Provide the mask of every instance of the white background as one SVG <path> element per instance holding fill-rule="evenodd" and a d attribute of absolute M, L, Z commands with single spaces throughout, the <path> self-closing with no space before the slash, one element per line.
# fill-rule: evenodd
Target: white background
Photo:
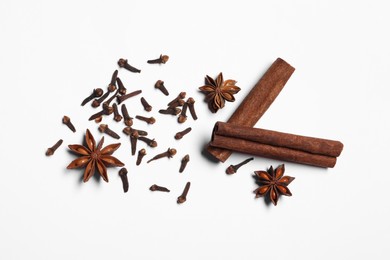
<path fill-rule="evenodd" d="M 390 135 L 388 91 L 390 62 L 389 1 L 166 1 L 62 1 L 0 1 L 1 46 L 0 50 L 1 100 L 0 158 L 1 162 L 0 199 L 0 259 L 260 259 L 390 259 L 390 253 L 385 248 L 390 239 L 389 176 L 388 168 Z M 254 199 L 253 171 L 284 163 L 258 157 L 232 177 L 223 173 L 229 164 L 235 164 L 249 156 L 235 154 L 224 164 L 213 164 L 201 155 L 202 147 L 209 139 L 214 122 L 227 120 L 252 87 L 277 57 L 281 57 L 297 69 L 277 99 L 256 126 L 279 131 L 338 140 L 344 142 L 345 148 L 334 169 L 325 169 L 286 163 L 286 174 L 297 178 L 289 186 L 294 196 L 281 198 L 277 207 L 266 205 L 263 199 Z M 142 95 L 154 106 L 151 113 L 142 112 L 139 97 L 126 101 L 131 114 L 154 115 L 158 121 L 152 127 L 136 120 L 134 126 L 148 131 L 160 143 L 157 148 L 147 150 L 147 158 L 174 146 L 179 152 L 172 160 L 165 159 L 135 167 L 135 157 L 131 157 L 129 140 L 121 133 L 121 147 L 114 155 L 124 162 L 129 171 L 130 191 L 124 195 L 117 169 L 109 168 L 109 184 L 93 178 L 87 183 L 80 182 L 81 170 L 66 170 L 66 166 L 77 157 L 67 151 L 67 145 L 80 143 L 87 128 L 100 140 L 97 124 L 86 120 L 95 110 L 88 105 L 81 107 L 80 102 L 96 87 L 106 88 L 117 61 L 121 56 L 143 71 L 139 75 L 122 70 L 118 73 L 129 90 L 143 89 Z M 205 74 L 215 77 L 220 72 L 237 81 L 242 90 L 236 96 L 237 101 L 215 114 L 209 112 L 197 87 L 202 86 Z M 179 125 L 174 118 L 156 113 L 182 90 L 195 98 L 199 119 L 195 122 L 190 117 L 184 125 Z M 188 180 L 192 183 L 187 202 L 177 206 L 176 200 Z M 157 78 L 164 80 L 172 95 L 166 97 L 152 87 Z M 146 64 L 146 60 L 158 57 L 161 53 L 170 55 L 170 61 L 162 66 Z M 46 149 L 61 138 L 65 141 L 52 158 L 44 156 Z M 75 135 L 61 123 L 62 115 L 69 115 L 77 128 Z M 189 126 L 194 130 L 180 142 L 173 140 L 173 134 Z M 171 193 L 152 193 L 147 189 L 154 183 L 171 188 Z M 181 158 L 188 153 L 192 159 L 183 175 L 178 173 Z M 124 123 L 116 123 L 109 117 L 103 121 L 120 133 Z M 106 144 L 117 142 L 106 135 Z"/>

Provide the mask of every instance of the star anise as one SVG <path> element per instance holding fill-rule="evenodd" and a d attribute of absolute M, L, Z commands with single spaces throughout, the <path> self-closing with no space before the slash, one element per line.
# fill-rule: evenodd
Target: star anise
<path fill-rule="evenodd" d="M 111 155 L 120 147 L 120 143 L 115 144 L 111 144 L 102 149 L 104 137 L 102 137 L 97 146 L 94 138 L 87 128 L 85 140 L 88 147 L 76 144 L 68 146 L 70 150 L 82 156 L 76 159 L 70 163 L 67 167 L 67 169 L 71 169 L 85 167 L 83 181 L 86 182 L 95 174 L 96 168 L 103 179 L 108 183 L 107 167 L 124 166 L 124 164 L 116 158 Z"/>
<path fill-rule="evenodd" d="M 224 81 L 222 73 L 220 73 L 214 81 L 210 76 L 206 75 L 205 81 L 205 85 L 199 88 L 202 92 L 206 94 L 206 102 L 208 102 L 209 108 L 215 114 L 218 110 L 223 108 L 225 104 L 225 100 L 231 102 L 235 101 L 234 94 L 238 93 L 241 89 L 235 85 L 236 81 L 231 79 Z"/>
<path fill-rule="evenodd" d="M 270 199 L 275 206 L 276 206 L 280 195 L 291 196 L 293 195 L 287 187 L 295 178 L 288 176 L 283 176 L 285 170 L 284 163 L 274 170 L 272 166 L 268 169 L 268 172 L 264 171 L 255 171 L 256 176 L 261 186 L 254 191 L 256 198 L 269 194 Z"/>

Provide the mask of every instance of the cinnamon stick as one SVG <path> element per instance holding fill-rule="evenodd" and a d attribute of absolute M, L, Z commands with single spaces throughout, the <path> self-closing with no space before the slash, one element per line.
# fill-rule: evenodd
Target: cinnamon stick
<path fill-rule="evenodd" d="M 295 69 L 281 58 L 277 58 L 271 66 L 246 97 L 227 122 L 233 124 L 242 126 L 253 127 L 273 102 L 276 98 L 294 71 Z M 220 161 L 224 162 L 228 159 L 232 152 L 228 150 L 214 147 L 209 145 L 206 149 L 211 155 Z"/>
<path fill-rule="evenodd" d="M 291 134 L 257 128 L 238 126 L 234 124 L 220 122 L 216 122 L 213 132 L 213 135 L 217 135 L 242 139 L 259 143 L 298 150 L 314 154 L 324 155 L 334 157 L 338 157 L 343 149 L 343 144 L 338 141 L 324 139 Z"/>
<path fill-rule="evenodd" d="M 268 158 L 279 160 L 287 161 L 304 164 L 321 167 L 327 168 L 331 168 L 335 166 L 337 159 L 334 157 L 310 153 L 293 149 L 269 145 L 246 140 L 237 138 L 217 135 L 213 135 L 213 138 L 209 145 L 212 147 L 220 148 L 224 150 L 235 151 Z"/>

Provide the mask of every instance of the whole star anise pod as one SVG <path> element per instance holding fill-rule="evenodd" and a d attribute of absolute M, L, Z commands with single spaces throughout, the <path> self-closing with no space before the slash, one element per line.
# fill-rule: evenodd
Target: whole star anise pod
<path fill-rule="evenodd" d="M 283 176 L 285 170 L 284 163 L 274 170 L 272 166 L 268 169 L 268 172 L 264 171 L 255 171 L 256 176 L 261 186 L 254 191 L 256 198 L 269 194 L 270 199 L 275 206 L 276 206 L 280 195 L 291 196 L 293 195 L 287 187 L 295 178 L 288 176 Z"/>
<path fill-rule="evenodd" d="M 108 182 L 107 167 L 112 167 L 116 166 L 120 167 L 125 165 L 116 158 L 111 155 L 120 147 L 121 143 L 113 144 L 109 145 L 102 149 L 104 137 L 102 137 L 97 146 L 94 138 L 87 128 L 85 140 L 88 147 L 76 144 L 68 146 L 70 150 L 80 155 L 80 157 L 72 161 L 67 167 L 67 169 L 71 169 L 85 167 L 83 181 L 86 182 L 92 177 L 97 169 L 104 181 Z"/>
<path fill-rule="evenodd" d="M 214 81 L 210 76 L 206 75 L 205 81 L 205 85 L 199 88 L 202 92 L 206 94 L 206 102 L 208 102 L 209 108 L 215 114 L 218 110 L 223 108 L 225 104 L 225 100 L 231 102 L 235 101 L 234 94 L 238 93 L 241 89 L 235 85 L 236 81 L 231 79 L 224 81 L 222 73 L 220 73 Z"/>

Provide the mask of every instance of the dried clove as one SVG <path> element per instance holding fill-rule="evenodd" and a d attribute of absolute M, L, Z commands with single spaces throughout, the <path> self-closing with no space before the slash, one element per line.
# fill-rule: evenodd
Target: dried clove
<path fill-rule="evenodd" d="M 183 99 L 179 99 L 173 102 L 170 102 L 170 106 L 169 104 L 168 108 L 172 108 L 181 107 L 184 105 L 185 101 Z"/>
<path fill-rule="evenodd" d="M 177 203 L 180 204 L 185 202 L 186 200 L 186 199 L 190 186 L 191 183 L 189 182 L 187 182 L 182 194 L 182 195 L 179 196 L 177 200 Z"/>
<path fill-rule="evenodd" d="M 155 84 L 155 88 L 159 89 L 164 95 L 168 96 L 169 94 L 169 93 L 165 86 L 164 85 L 164 81 L 160 80 L 158 80 Z"/>
<path fill-rule="evenodd" d="M 63 141 L 61 138 L 60 140 L 56 142 L 53 146 L 48 148 L 46 152 L 46 156 L 49 156 L 53 155 L 55 151 L 56 151 L 58 147 L 60 147 L 63 142 Z"/>
<path fill-rule="evenodd" d="M 129 116 L 128 111 L 125 104 L 122 104 L 121 108 L 122 114 L 124 118 L 124 122 L 126 126 L 130 126 L 129 127 L 133 125 L 133 118 Z"/>
<path fill-rule="evenodd" d="M 139 150 L 136 163 L 137 166 L 141 164 L 143 158 L 146 154 L 146 150 L 143 148 L 140 150 Z"/>
<path fill-rule="evenodd" d="M 187 119 L 186 113 L 188 105 L 187 103 L 183 103 L 185 104 L 183 105 L 181 113 L 178 118 L 178 122 L 180 123 L 184 123 Z"/>
<path fill-rule="evenodd" d="M 193 128 L 189 127 L 184 130 L 180 132 L 176 133 L 175 138 L 177 140 L 179 140 L 183 138 L 183 136 L 190 132 L 192 129 Z"/>
<path fill-rule="evenodd" d="M 132 72 L 139 73 L 142 71 L 134 67 L 129 64 L 128 65 L 128 60 L 126 59 L 121 59 L 123 58 L 119 59 L 118 63 L 119 67 L 124 68 Z"/>
<path fill-rule="evenodd" d="M 67 125 L 70 130 L 74 132 L 76 132 L 76 130 L 69 117 L 68 116 L 64 116 L 62 120 L 63 124 Z"/>
<path fill-rule="evenodd" d="M 128 172 L 126 168 L 121 168 L 119 171 L 119 175 L 122 181 L 124 193 L 126 193 L 127 192 L 129 188 L 129 184 L 127 174 Z"/>
<path fill-rule="evenodd" d="M 150 163 L 151 161 L 158 160 L 158 159 L 166 157 L 171 158 L 177 153 L 176 149 L 172 148 L 168 148 L 168 150 L 166 152 L 159 154 L 155 156 L 151 159 L 146 163 Z"/>
<path fill-rule="evenodd" d="M 144 97 L 141 97 L 141 103 L 144 108 L 145 111 L 150 112 L 152 110 L 152 106 L 146 101 Z"/>
<path fill-rule="evenodd" d="M 154 124 L 156 121 L 154 117 L 146 117 L 137 115 L 135 118 L 145 122 L 148 124 Z"/>
<path fill-rule="evenodd" d="M 172 115 L 177 115 L 181 113 L 181 109 L 175 107 L 175 108 L 160 109 L 159 112 L 159 113 L 163 114 Z"/>
<path fill-rule="evenodd" d="M 146 131 L 142 130 L 135 129 L 128 126 L 129 127 L 125 127 L 123 130 L 123 133 L 127 134 L 125 135 L 130 135 L 132 132 L 137 131 L 140 136 L 146 136 L 149 134 Z"/>
<path fill-rule="evenodd" d="M 119 113 L 118 108 L 116 103 L 114 103 L 112 107 L 113 107 L 114 119 L 116 122 L 120 122 L 122 119 L 122 117 Z"/>
<path fill-rule="evenodd" d="M 231 174 L 232 174 L 236 173 L 239 168 L 244 165 L 253 160 L 254 160 L 253 156 L 252 158 L 249 158 L 240 163 L 236 165 L 231 165 L 226 169 L 226 173 L 230 175 Z"/>
<path fill-rule="evenodd" d="M 153 64 L 164 64 L 169 60 L 169 56 L 167 55 L 160 55 L 160 57 L 156 59 L 146 61 L 148 62 L 146 63 Z"/>
<path fill-rule="evenodd" d="M 182 158 L 180 167 L 179 172 L 182 173 L 185 169 L 187 164 L 190 160 L 190 158 L 188 154 L 186 155 Z"/>
<path fill-rule="evenodd" d="M 153 184 L 149 189 L 151 191 L 159 191 L 166 192 L 170 192 L 170 190 L 164 187 L 156 185 L 157 184 Z"/>
<path fill-rule="evenodd" d="M 118 77 L 117 76 L 116 81 L 118 85 L 118 90 L 121 95 L 125 95 L 127 91 L 127 90 L 124 86 L 120 78 Z"/>
<path fill-rule="evenodd" d="M 118 91 L 114 93 L 108 100 L 103 103 L 103 109 L 104 107 L 108 108 L 110 104 L 115 97 L 117 97 L 118 93 Z"/>
<path fill-rule="evenodd" d="M 89 119 L 89 121 L 96 119 L 102 116 L 103 115 L 109 115 L 113 113 L 113 108 L 111 107 L 104 107 L 102 108 L 104 109 L 99 112 L 92 115 Z"/>
<path fill-rule="evenodd" d="M 157 143 L 155 140 L 156 139 L 150 139 L 144 136 L 140 136 L 137 138 L 141 141 L 145 142 L 148 146 L 153 147 L 151 148 L 157 147 L 158 144 Z"/>
<path fill-rule="evenodd" d="M 99 117 L 95 118 L 94 122 L 95 120 L 95 123 L 100 123 L 102 121 L 103 117 L 101 116 L 97 116 Z"/>
<path fill-rule="evenodd" d="M 104 133 L 116 139 L 120 139 L 120 136 L 112 130 L 109 128 L 107 124 L 100 124 L 99 128 L 98 128 L 100 132 Z"/>
<path fill-rule="evenodd" d="M 194 106 L 195 100 L 191 97 L 187 99 L 186 103 L 188 104 L 188 109 L 189 107 L 190 113 L 191 115 L 194 120 L 197 120 L 198 118 L 196 114 Z"/>
<path fill-rule="evenodd" d="M 129 98 L 133 97 L 143 92 L 141 91 L 143 90 L 139 90 L 132 92 L 125 95 L 119 96 L 117 96 L 117 98 L 118 104 L 119 104 L 128 99 Z"/>
<path fill-rule="evenodd" d="M 116 85 L 116 81 L 118 73 L 118 70 L 115 70 L 112 76 L 112 78 L 110 84 L 108 86 L 108 91 L 111 92 L 115 91 L 117 89 Z"/>
<path fill-rule="evenodd" d="M 172 106 L 175 102 L 176 104 L 178 100 L 183 100 L 186 96 L 186 92 L 180 92 L 178 96 L 167 104 L 168 107 L 172 107 Z"/>
<path fill-rule="evenodd" d="M 103 90 L 101 88 L 97 88 L 93 90 L 93 93 L 82 101 L 81 106 L 83 106 L 94 98 L 99 97 L 103 95 Z"/>
<path fill-rule="evenodd" d="M 135 155 L 137 145 L 137 141 L 139 137 L 138 131 L 133 131 L 130 135 L 131 149 L 132 155 Z"/>
<path fill-rule="evenodd" d="M 110 92 L 108 90 L 106 93 L 102 95 L 99 99 L 94 99 L 94 100 L 91 105 L 91 106 L 95 108 L 100 106 L 101 103 L 109 96 Z"/>

